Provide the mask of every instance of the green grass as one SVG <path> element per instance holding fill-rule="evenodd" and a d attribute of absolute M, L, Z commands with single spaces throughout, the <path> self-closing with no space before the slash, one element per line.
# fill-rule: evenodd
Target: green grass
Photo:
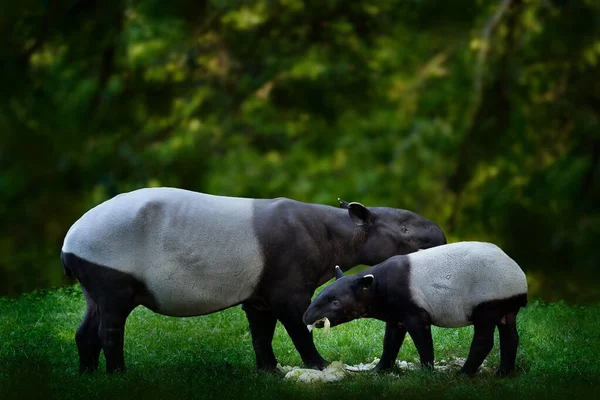
<path fill-rule="evenodd" d="M 520 347 L 517 361 L 519 372 L 515 377 L 500 380 L 489 373 L 479 373 L 474 379 L 441 372 L 410 371 L 400 376 L 365 373 L 334 383 L 308 385 L 283 380 L 281 375 L 257 373 L 254 368 L 254 355 L 244 313 L 237 307 L 207 316 L 192 318 L 174 318 L 157 315 L 142 307 L 135 310 L 127 321 L 125 349 L 127 373 L 112 375 L 105 374 L 102 357 L 100 371 L 92 375 L 78 377 L 78 363 L 74 333 L 83 316 L 85 303 L 79 288 L 74 286 L 51 291 L 34 292 L 15 299 L 0 299 L 0 398 L 176 398 L 260 399 L 355 398 L 556 398 L 563 397 L 600 398 L 600 306 L 569 306 L 563 303 L 533 302 L 519 314 Z M 337 360 L 352 364 L 369 361 L 381 354 L 384 324 L 374 320 L 358 320 L 332 329 L 329 336 L 318 330 L 314 339 L 322 355 L 330 361 Z M 472 328 L 433 329 L 436 360 L 467 356 Z M 275 353 L 282 365 L 300 365 L 301 361 L 284 329 L 278 325 L 274 341 Z M 407 339 L 398 359 L 413 361 L 418 357 L 413 344 Z M 499 364 L 497 337 L 496 344 L 486 363 L 494 368 Z"/>

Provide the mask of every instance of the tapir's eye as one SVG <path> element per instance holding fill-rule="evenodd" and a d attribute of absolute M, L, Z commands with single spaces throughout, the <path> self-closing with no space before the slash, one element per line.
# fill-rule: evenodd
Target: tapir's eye
<path fill-rule="evenodd" d="M 341 304 L 339 300 L 334 300 L 332 303 L 333 307 L 339 307 Z"/>
<path fill-rule="evenodd" d="M 407 234 L 409 230 L 407 229 L 409 228 L 403 227 L 401 228 L 401 232 Z"/>

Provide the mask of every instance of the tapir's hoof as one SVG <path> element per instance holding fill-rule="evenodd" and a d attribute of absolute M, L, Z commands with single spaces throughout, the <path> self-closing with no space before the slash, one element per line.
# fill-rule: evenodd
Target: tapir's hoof
<path fill-rule="evenodd" d="M 321 361 L 312 363 L 308 363 L 306 364 L 307 368 L 313 369 L 316 370 L 323 370 L 327 368 L 330 364 L 330 362 L 329 362 L 325 360 Z"/>
<path fill-rule="evenodd" d="M 457 375 L 462 376 L 469 377 L 473 377 L 478 372 L 476 371 L 472 371 L 464 370 L 464 368 L 461 368 L 457 373 Z"/>
<path fill-rule="evenodd" d="M 495 372 L 495 376 L 500 377 L 507 377 L 514 376 L 515 374 L 515 370 L 513 369 L 509 370 L 498 368 Z"/>
<path fill-rule="evenodd" d="M 372 370 L 371 368 L 371 373 L 378 374 L 383 374 L 392 372 L 393 368 L 393 366 L 383 366 L 379 364 L 377 364 Z"/>
<path fill-rule="evenodd" d="M 422 370 L 428 372 L 432 372 L 434 371 L 434 367 L 433 364 L 429 363 L 424 363 L 426 364 L 422 364 L 421 367 Z"/>
<path fill-rule="evenodd" d="M 261 372 L 262 373 L 269 373 L 276 374 L 280 372 L 276 365 L 262 365 L 258 366 L 257 364 L 257 371 Z"/>
<path fill-rule="evenodd" d="M 89 375 L 95 373 L 97 370 L 97 368 L 89 367 L 80 367 L 79 371 L 79 375 Z"/>

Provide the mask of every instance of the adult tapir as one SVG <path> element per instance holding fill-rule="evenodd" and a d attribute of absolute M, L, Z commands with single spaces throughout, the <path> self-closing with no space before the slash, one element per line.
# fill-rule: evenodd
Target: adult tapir
<path fill-rule="evenodd" d="M 500 367 L 496 373 L 503 376 L 514 370 L 519 338 L 516 327 L 516 317 L 519 310 L 527 304 L 527 284 L 526 277 L 519 265 L 494 244 L 481 242 L 457 242 L 406 255 L 395 256 L 354 276 L 344 277 L 342 270 L 336 269 L 336 281 L 322 291 L 312 303 L 304 315 L 304 320 L 310 331 L 314 326 L 323 327 L 323 319 L 328 319 L 331 327 L 358 318 L 370 317 L 386 321 L 386 327 L 382 355 L 376 369 L 385 370 L 393 367 L 406 333 L 410 334 L 419 353 L 422 365 L 432 369 L 434 360 L 431 325 L 449 328 L 474 325 L 474 334 L 470 352 L 461 372 L 468 374 L 474 374 L 492 349 L 494 342 L 494 329 L 498 327 L 500 340 Z"/>
<path fill-rule="evenodd" d="M 327 364 L 317 351 L 301 319 L 316 288 L 334 276 L 331 265 L 339 264 L 344 271 L 358 264 L 374 265 L 392 256 L 444 244 L 445 236 L 436 224 L 411 211 L 381 207 L 368 208 L 358 203 L 340 201 L 340 208 L 285 199 L 254 199 L 216 196 L 174 188 L 146 188 L 116 196 L 85 213 L 68 231 L 62 249 L 61 257 L 66 275 L 75 275 L 83 289 L 88 309 L 76 335 L 81 373 L 97 369 L 99 353 L 104 350 L 107 372 L 124 370 L 123 346 L 125 319 L 136 306 L 143 305 L 160 314 L 183 317 L 203 315 L 241 304 L 248 318 L 258 369 L 274 369 L 277 362 L 272 349 L 272 340 L 277 319 L 282 322 L 306 365 L 320 369 Z"/>

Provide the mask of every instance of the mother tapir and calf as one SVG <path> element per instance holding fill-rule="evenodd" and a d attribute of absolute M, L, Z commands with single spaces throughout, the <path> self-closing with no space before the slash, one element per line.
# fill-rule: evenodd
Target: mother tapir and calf
<path fill-rule="evenodd" d="M 104 352 L 107 372 L 124 370 L 123 342 L 126 318 L 136 306 L 142 305 L 160 314 L 183 317 L 203 315 L 241 304 L 248 318 L 258 370 L 276 369 L 277 362 L 271 346 L 277 319 L 284 325 L 303 361 L 310 368 L 324 368 L 327 364 L 316 349 L 307 325 L 320 327 L 325 317 L 334 325 L 362 317 L 378 318 L 386 322 L 383 355 L 376 369 L 391 369 L 407 331 L 413 339 L 424 366 L 433 367 L 433 349 L 430 326 L 453 327 L 475 325 L 474 339 L 463 372 L 474 374 L 493 346 L 493 333 L 496 325 L 500 333 L 501 355 L 500 375 L 514 370 L 517 345 L 516 314 L 526 303 L 527 286 L 524 275 L 516 263 L 494 245 L 476 242 L 464 242 L 446 245 L 446 238 L 438 225 L 411 211 L 384 207 L 365 207 L 359 203 L 340 200 L 340 208 L 285 199 L 254 199 L 217 196 L 173 188 L 147 188 L 119 195 L 89 210 L 68 231 L 62 248 L 61 257 L 65 274 L 75 276 L 80 283 L 87 303 L 86 314 L 75 335 L 82 373 L 97 370 L 100 351 Z M 360 264 L 375 266 L 354 276 L 342 277 L 342 272 Z M 339 278 L 310 303 L 316 289 L 335 275 Z"/>

